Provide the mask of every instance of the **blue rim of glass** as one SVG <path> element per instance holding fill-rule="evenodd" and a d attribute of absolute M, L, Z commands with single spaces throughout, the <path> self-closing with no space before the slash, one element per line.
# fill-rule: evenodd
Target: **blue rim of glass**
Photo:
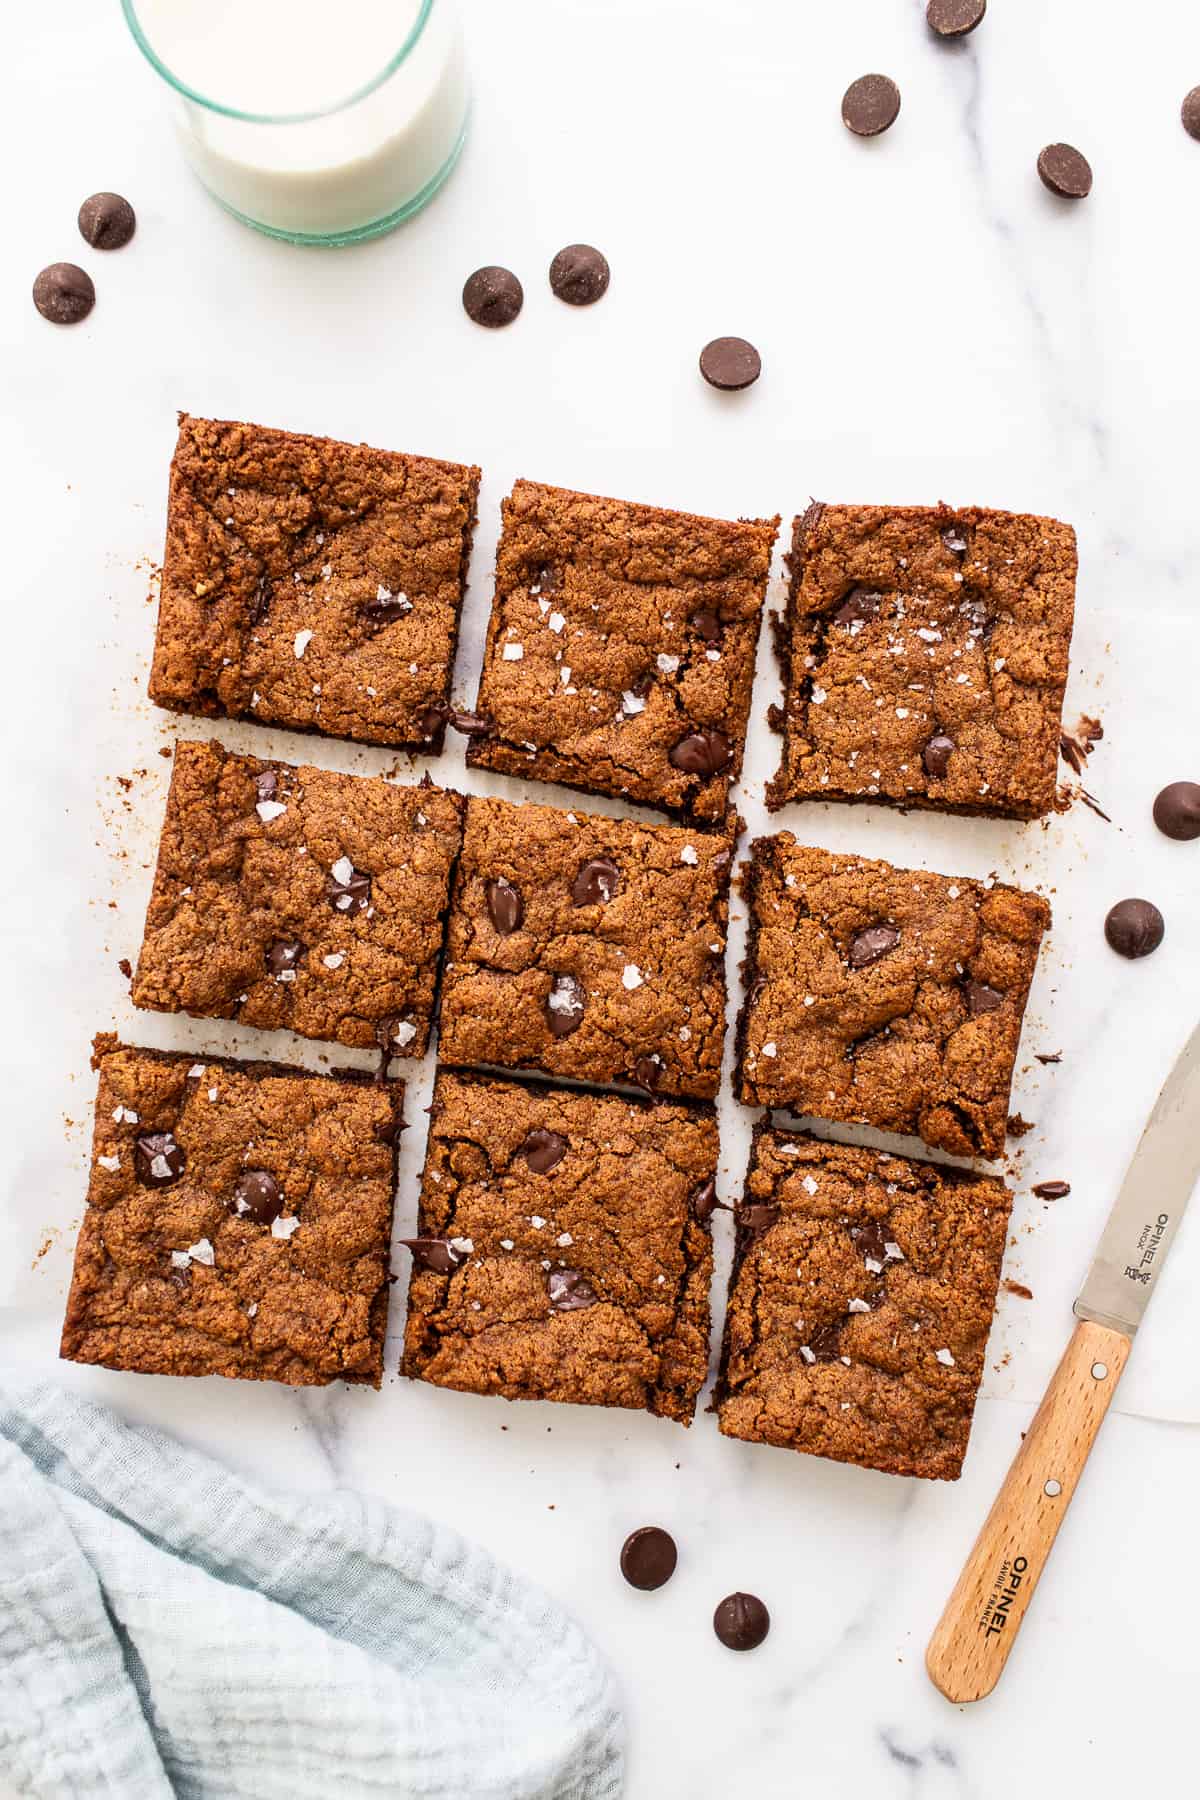
<path fill-rule="evenodd" d="M 363 100 L 389 79 L 407 58 L 422 35 L 435 1 L 422 0 L 416 17 L 403 43 L 381 70 L 362 86 L 336 103 L 311 110 L 293 113 L 255 113 L 232 107 L 201 93 L 184 82 L 163 62 L 146 37 L 137 14 L 135 0 L 121 0 L 122 11 L 134 40 L 149 63 L 164 80 L 182 96 L 215 113 L 248 123 L 271 125 L 297 124 L 319 120 L 345 110 Z"/>

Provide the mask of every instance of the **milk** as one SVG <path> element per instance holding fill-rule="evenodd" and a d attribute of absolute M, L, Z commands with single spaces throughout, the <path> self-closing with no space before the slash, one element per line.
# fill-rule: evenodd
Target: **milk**
<path fill-rule="evenodd" d="M 177 93 L 176 122 L 183 149 L 198 176 L 216 197 L 248 222 L 282 236 L 317 242 L 345 241 L 386 229 L 422 205 L 453 166 L 466 128 L 467 90 L 462 43 L 451 0 L 216 0 L 128 0 L 145 48 Z M 358 100 L 400 52 L 412 33 L 413 41 L 396 69 Z M 247 119 L 227 116 L 231 111 L 256 115 Z"/>

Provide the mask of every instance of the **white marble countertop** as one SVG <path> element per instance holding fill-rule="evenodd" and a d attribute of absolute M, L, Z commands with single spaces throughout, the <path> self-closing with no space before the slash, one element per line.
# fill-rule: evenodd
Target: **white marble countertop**
<path fill-rule="evenodd" d="M 152 78 L 125 37 L 115 1 L 66 0 L 30 13 L 9 51 L 3 386 L 8 743 L 0 792 L 9 871 L 1 896 L 9 1018 L 0 1256 L 0 1345 L 6 1358 L 75 1383 L 274 1482 L 356 1484 L 446 1519 L 539 1579 L 576 1611 L 617 1667 L 629 1707 L 631 1800 L 822 1793 L 991 1799 L 1077 1784 L 1113 1796 L 1189 1755 L 1196 1678 L 1194 1514 L 1200 1474 L 1200 1374 L 1191 1286 L 1200 1217 L 1190 1220 L 1000 1693 L 974 1710 L 948 1707 L 923 1675 L 923 1643 L 1070 1327 L 1069 1303 L 1154 1093 L 1200 1009 L 1200 846 L 1171 845 L 1151 827 L 1148 803 L 1166 780 L 1198 777 L 1194 329 L 1200 153 L 1177 123 L 1181 93 L 1200 79 L 1200 20 L 1184 0 L 1164 0 L 1149 28 L 1082 0 L 995 0 L 982 29 L 958 47 L 930 39 L 918 0 L 799 7 L 784 0 L 464 0 L 477 102 L 463 166 L 429 211 L 392 238 L 353 251 L 306 253 L 253 236 L 213 207 L 179 162 Z M 1044 827 L 794 807 L 778 821 L 819 843 L 978 876 L 992 869 L 1048 892 L 1056 922 L 1033 993 L 1014 1104 L 1038 1124 L 1010 1165 L 1017 1198 L 1008 1273 L 1034 1289 L 1033 1302 L 1003 1296 L 966 1472 L 958 1485 L 911 1483 L 722 1440 L 706 1415 L 689 1431 L 636 1415 L 478 1400 L 400 1381 L 394 1372 L 404 1289 L 397 1285 L 383 1394 L 172 1382 L 58 1367 L 57 1335 L 84 1186 L 92 1088 L 86 1046 L 98 1028 L 152 1044 L 283 1053 L 317 1066 L 321 1046 L 131 1010 L 116 959 L 135 956 L 169 766 L 156 751 L 188 728 L 144 700 L 174 412 L 179 407 L 481 462 L 486 475 L 456 694 L 473 696 L 501 497 L 517 474 L 714 513 L 793 514 L 815 493 L 826 499 L 970 501 L 1054 513 L 1077 525 L 1082 565 L 1069 714 L 1099 713 L 1106 729 L 1087 776 L 1113 824 L 1079 807 Z M 527 286 L 523 317 L 502 334 L 470 327 L 457 301 L 464 275 L 492 260 L 515 267 Z M 90 267 L 100 300 L 83 327 L 52 330 L 28 303 L 33 274 L 59 258 Z M 603 304 L 580 312 L 552 301 L 543 274 L 558 247 L 581 238 L 605 249 L 615 274 Z M 652 1520 L 677 1534 L 680 1572 L 658 1596 L 633 1593 L 615 1569 L 622 1536 Z M 1142 891 L 1167 915 L 1167 942 L 1143 965 L 1119 963 L 1100 936 L 1108 905 Z M 899 81 L 904 109 L 882 140 L 852 140 L 837 115 L 847 81 L 874 68 Z M 86 251 L 73 222 L 82 196 L 101 186 L 128 193 L 140 217 L 134 244 L 109 258 Z M 737 1586 L 761 1593 L 775 1621 L 763 1649 L 739 1659 L 718 1647 L 707 1623 L 716 1600 Z M 717 396 L 695 374 L 699 346 L 723 332 L 755 340 L 765 374 L 744 396 Z M 1092 198 L 1073 208 L 1045 193 L 1033 170 L 1038 148 L 1059 137 L 1079 144 L 1096 169 Z M 387 769 L 393 757 L 231 724 L 224 741 L 348 769 Z M 763 646 L 742 811 L 756 830 L 775 751 L 760 721 L 777 681 Z M 723 1193 L 738 1191 L 746 1120 L 723 1107 Z M 405 1145 L 396 1230 L 412 1224 L 422 1132 Z M 1071 1180 L 1070 1199 L 1042 1207 L 1028 1189 L 1051 1176 Z M 416 1072 L 409 1116 L 421 1120 L 429 1068 Z M 463 779 L 458 745 L 436 773 Z"/>

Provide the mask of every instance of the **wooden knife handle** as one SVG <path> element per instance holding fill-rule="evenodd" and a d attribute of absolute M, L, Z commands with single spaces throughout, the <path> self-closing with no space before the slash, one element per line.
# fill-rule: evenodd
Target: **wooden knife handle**
<path fill-rule="evenodd" d="M 970 1702 L 989 1694 L 999 1679 L 1132 1348 L 1131 1338 L 1093 1322 L 1080 1320 L 968 1558 L 928 1646 L 925 1666 L 934 1685 L 953 1703 Z"/>

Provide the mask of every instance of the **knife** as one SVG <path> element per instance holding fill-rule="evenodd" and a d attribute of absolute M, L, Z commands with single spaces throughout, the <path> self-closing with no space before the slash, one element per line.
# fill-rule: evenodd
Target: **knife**
<path fill-rule="evenodd" d="M 1200 1025 L 1193 1032 L 1162 1089 L 1113 1206 L 1090 1269 L 1073 1309 L 1078 1323 L 931 1638 L 925 1665 L 934 1685 L 952 1702 L 972 1702 L 991 1692 L 1000 1677 L 1130 1353 L 1134 1337 L 1155 1288 L 1200 1169 Z"/>

